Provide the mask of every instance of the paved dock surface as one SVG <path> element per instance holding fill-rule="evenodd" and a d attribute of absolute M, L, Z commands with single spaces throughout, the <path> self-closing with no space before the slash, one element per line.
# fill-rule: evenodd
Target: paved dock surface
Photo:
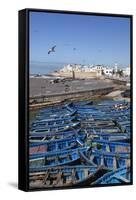
<path fill-rule="evenodd" d="M 52 83 L 52 79 L 51 78 L 45 79 L 47 78 L 41 78 L 37 77 L 39 78 L 30 78 L 30 97 L 40 96 L 43 95 L 47 96 L 54 95 L 69 93 L 87 91 L 102 89 L 105 89 L 110 87 L 114 87 L 115 85 L 112 81 L 108 80 L 87 79 L 79 80 L 81 79 L 75 80 L 67 80 L 61 81 L 57 83 Z"/>

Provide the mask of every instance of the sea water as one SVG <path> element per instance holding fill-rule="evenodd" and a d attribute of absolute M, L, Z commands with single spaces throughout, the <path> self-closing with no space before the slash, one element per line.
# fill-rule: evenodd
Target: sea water
<path fill-rule="evenodd" d="M 30 65 L 30 74 L 48 74 L 53 72 L 56 71 L 60 70 L 62 67 L 63 69 L 64 63 L 55 63 L 41 62 L 31 62 Z"/>

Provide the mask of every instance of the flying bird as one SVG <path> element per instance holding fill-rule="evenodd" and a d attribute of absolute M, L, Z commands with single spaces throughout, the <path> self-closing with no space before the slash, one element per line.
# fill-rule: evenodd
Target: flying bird
<path fill-rule="evenodd" d="M 50 52 L 55 52 L 55 49 L 56 45 L 54 46 L 48 50 L 48 54 L 52 53 Z"/>

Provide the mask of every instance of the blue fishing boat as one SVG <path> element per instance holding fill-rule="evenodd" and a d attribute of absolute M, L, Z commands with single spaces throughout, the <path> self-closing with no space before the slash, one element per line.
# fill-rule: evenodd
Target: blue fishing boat
<path fill-rule="evenodd" d="M 104 123 L 91 123 L 87 122 L 83 121 L 85 122 L 81 122 L 81 126 L 85 128 L 97 129 L 98 131 L 99 127 L 101 129 L 108 129 L 106 130 L 110 129 L 114 129 L 115 128 L 115 124 L 111 123 L 106 123 L 108 124 Z"/>
<path fill-rule="evenodd" d="M 123 167 L 122 167 L 118 169 L 112 171 L 108 173 L 107 173 L 101 177 L 91 184 L 92 185 L 107 184 L 115 184 L 130 183 L 130 179 L 131 175 L 130 176 L 131 171 L 130 167 L 125 167 L 127 166 Z"/>
<path fill-rule="evenodd" d="M 97 110 L 90 108 L 92 109 L 77 109 L 77 113 L 79 114 L 90 115 L 98 115 L 96 116 L 101 115 L 103 114 L 101 111 Z"/>
<path fill-rule="evenodd" d="M 127 133 L 119 133 L 121 132 L 117 133 L 119 132 L 115 133 L 111 133 L 99 132 L 94 132 L 96 131 L 88 133 L 87 132 L 87 136 L 88 140 L 89 138 L 93 139 L 91 138 L 96 138 L 100 140 L 116 141 L 120 141 L 125 140 L 130 138 L 129 134 Z"/>
<path fill-rule="evenodd" d="M 80 139 L 82 138 L 78 138 L 74 137 L 76 138 L 71 138 L 59 139 L 47 141 L 32 143 L 30 143 L 29 148 L 29 152 L 31 155 L 33 154 L 37 155 L 35 154 L 39 153 L 37 154 L 42 153 L 53 151 L 51 152 L 56 151 L 60 151 L 82 147 L 84 146 L 84 140 Z"/>
<path fill-rule="evenodd" d="M 80 152 L 86 152 L 88 148 L 86 147 L 82 148 L 79 148 L 68 150 L 52 152 L 42 153 L 33 154 L 29 156 L 29 166 L 31 167 L 46 166 L 50 166 L 50 167 L 54 166 L 71 165 L 76 164 L 80 164 Z"/>
<path fill-rule="evenodd" d="M 72 129 L 74 130 L 69 130 L 61 132 L 57 132 L 41 133 L 30 133 L 29 137 L 29 141 L 32 142 L 48 141 L 49 141 L 55 140 L 60 139 L 72 138 L 81 136 L 79 137 L 84 138 L 85 136 L 85 134 L 79 134 L 80 129 Z"/>
<path fill-rule="evenodd" d="M 126 166 L 130 165 L 130 153 L 126 152 L 121 152 L 117 153 L 113 152 L 107 152 L 100 150 L 94 150 L 94 149 L 90 147 L 90 149 L 88 151 L 84 152 L 80 152 L 80 156 L 84 164 L 89 164 L 95 166 L 104 166 L 109 169 L 111 170 Z"/>
<path fill-rule="evenodd" d="M 51 105 L 45 108 L 42 108 L 40 111 L 41 114 L 46 112 L 50 111 L 54 112 L 64 110 L 66 109 L 66 105 L 68 104 L 64 105 L 66 104 L 62 104 L 60 105 L 52 105 L 51 107 Z"/>
<path fill-rule="evenodd" d="M 47 121 L 43 121 L 41 122 L 42 121 L 38 122 L 33 122 L 31 126 L 31 129 L 37 129 L 54 127 L 65 126 L 68 124 L 75 122 L 77 121 L 71 121 L 75 119 L 75 117 L 72 117 L 68 119 L 59 120 L 61 119 L 54 121 L 56 120 L 45 122 Z"/>
<path fill-rule="evenodd" d="M 33 121 L 31 121 L 29 130 L 29 160 L 30 184 L 31 188 L 61 187 L 76 185 L 90 185 L 103 178 L 107 175 L 107 183 L 112 183 L 122 181 L 127 181 L 123 174 L 125 171 L 121 170 L 117 179 L 116 174 L 117 170 L 121 169 L 125 166 L 127 169 L 130 165 L 130 140 L 131 136 L 130 115 L 130 105 L 125 102 L 108 100 L 108 101 L 97 102 L 85 101 L 73 103 L 61 104 L 63 105 L 49 107 L 41 110 Z M 115 177 L 109 174 L 114 171 Z"/>
<path fill-rule="evenodd" d="M 114 169 L 123 167 L 128 165 L 129 163 L 130 165 L 130 153 L 114 153 L 110 152 L 98 151 L 94 151 L 96 152 L 92 152 L 92 153 L 89 160 L 90 160 L 94 163 L 99 166 L 99 165 L 103 165 L 108 168 L 110 169 Z"/>
<path fill-rule="evenodd" d="M 98 145 L 99 143 L 101 146 L 101 150 L 107 152 L 105 151 L 112 152 L 117 152 L 115 153 L 119 152 L 117 153 L 122 152 L 126 152 L 130 153 L 130 143 L 124 142 L 111 141 L 100 139 L 102 140 L 96 139 L 94 139 L 90 142 L 95 143 Z"/>
<path fill-rule="evenodd" d="M 75 110 L 72 112 L 66 111 L 58 113 L 53 113 L 55 112 L 49 113 L 44 112 L 46 113 L 41 115 L 40 114 L 36 116 L 36 119 L 39 120 L 52 118 L 50 119 L 62 119 L 67 117 L 72 116 L 76 113 L 76 110 Z"/>
<path fill-rule="evenodd" d="M 30 134 L 41 133 L 57 132 L 60 132 L 68 130 L 71 128 L 79 127 L 80 123 L 78 122 L 74 122 L 76 123 L 71 123 L 63 125 L 57 125 L 53 127 L 51 126 L 44 128 L 39 128 L 37 127 L 33 128 L 33 126 L 30 130 Z"/>
<path fill-rule="evenodd" d="M 97 119 L 89 120 L 87 119 L 81 123 L 85 124 L 94 125 L 101 126 L 105 126 L 103 125 L 107 126 L 105 125 L 112 126 L 114 125 L 115 127 L 115 122 L 114 124 L 113 120 L 108 119 L 110 120 L 100 119 L 99 120 Z"/>
<path fill-rule="evenodd" d="M 69 116 L 64 118 L 49 119 L 45 119 L 47 118 L 40 120 L 35 120 L 31 125 L 31 126 L 38 125 L 42 125 L 47 124 L 51 125 L 55 123 L 57 124 L 58 122 L 58 124 L 61 123 L 63 124 L 64 123 L 70 122 L 76 118 L 75 116 Z"/>
<path fill-rule="evenodd" d="M 74 107 L 78 110 L 76 111 L 87 111 L 88 109 L 88 112 L 93 112 L 100 111 L 94 106 L 76 106 Z"/>
<path fill-rule="evenodd" d="M 96 132 L 110 133 L 121 133 L 121 132 L 120 128 L 116 127 L 111 127 L 113 128 L 109 127 L 107 128 L 101 127 L 103 128 L 99 127 L 92 128 L 90 127 L 86 127 L 85 131 L 86 129 L 86 133 L 89 133 L 93 132 L 98 133 Z"/>
<path fill-rule="evenodd" d="M 30 188 L 40 188 L 59 187 L 78 186 L 88 186 L 96 180 L 101 177 L 106 173 L 108 172 L 108 170 L 102 167 L 98 168 L 91 166 L 79 165 L 75 165 L 77 166 L 51 167 L 53 168 L 45 167 L 32 167 L 28 170 L 30 171 L 29 176 L 30 184 Z"/>
<path fill-rule="evenodd" d="M 106 115 L 97 115 L 89 114 L 85 114 L 81 113 L 83 114 L 77 114 L 77 120 L 82 121 L 82 122 L 85 121 L 91 122 L 91 121 L 95 123 L 95 119 L 97 121 L 101 120 L 99 121 L 104 120 L 106 121 L 107 120 L 108 122 L 109 118 L 109 117 L 104 116 Z"/>

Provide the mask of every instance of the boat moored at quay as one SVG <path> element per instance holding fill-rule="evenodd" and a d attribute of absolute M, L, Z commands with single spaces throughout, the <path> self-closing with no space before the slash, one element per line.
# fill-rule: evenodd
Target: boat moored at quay
<path fill-rule="evenodd" d="M 30 179 L 30 188 L 36 188 L 34 187 L 40 188 L 59 187 L 79 186 L 85 186 L 92 183 L 96 180 L 98 179 L 106 173 L 110 171 L 109 170 L 104 168 L 104 167 L 97 168 L 92 166 L 76 165 L 74 166 L 56 167 L 50 168 L 46 167 L 40 168 L 30 168 L 29 181 Z"/>
<path fill-rule="evenodd" d="M 30 155 L 31 154 L 41 153 L 44 152 L 55 151 L 72 149 L 82 146 L 84 146 L 84 143 L 85 137 L 77 137 L 79 138 L 73 137 L 75 138 L 69 138 L 61 139 L 51 140 L 44 142 L 46 141 L 38 142 L 30 143 L 29 148 Z"/>
<path fill-rule="evenodd" d="M 115 170 L 111 172 L 106 173 L 106 174 L 101 177 L 97 179 L 98 180 L 94 182 L 90 185 L 108 184 L 119 184 L 124 183 L 122 184 L 128 183 L 130 182 L 131 172 L 130 167 L 122 167 L 120 168 Z"/>
<path fill-rule="evenodd" d="M 29 132 L 29 172 L 30 188 L 45 188 L 56 187 L 85 186 L 98 185 L 103 184 L 126 183 L 130 182 L 131 166 L 131 147 L 130 143 L 131 139 L 131 131 L 130 127 L 131 123 L 130 114 L 130 104 L 124 101 L 116 101 L 107 99 L 109 100 L 94 101 L 90 100 L 68 103 L 64 103 L 59 106 L 52 106 L 39 110 L 36 115 L 30 123 Z"/>

